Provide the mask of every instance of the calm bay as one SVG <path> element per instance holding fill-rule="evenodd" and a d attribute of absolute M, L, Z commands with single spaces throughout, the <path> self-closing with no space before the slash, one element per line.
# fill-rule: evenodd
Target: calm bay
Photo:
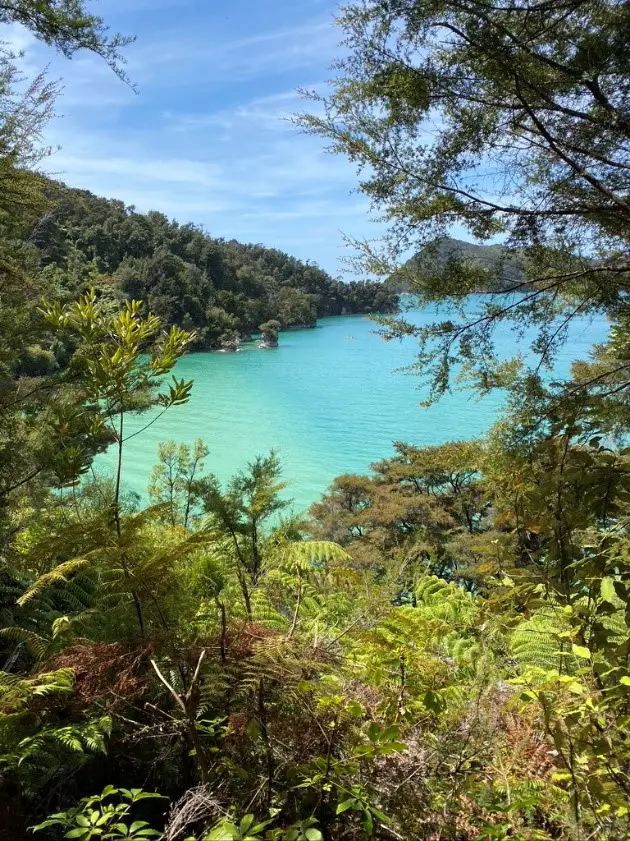
<path fill-rule="evenodd" d="M 245 345 L 238 353 L 197 353 L 186 356 L 176 365 L 176 376 L 195 380 L 191 399 L 187 405 L 170 409 L 151 426 L 126 444 L 123 475 L 124 487 L 144 496 L 159 442 L 171 439 L 188 444 L 202 436 L 210 450 L 205 468 L 225 480 L 257 455 L 276 449 L 282 461 L 284 478 L 290 483 L 285 494 L 300 511 L 320 496 L 335 476 L 348 472 L 367 472 L 372 462 L 392 454 L 392 441 L 401 440 L 422 446 L 481 436 L 499 416 L 505 396 L 498 392 L 480 399 L 470 392 L 455 391 L 427 409 L 418 406 L 426 395 L 415 376 L 399 371 L 414 362 L 415 343 L 412 339 L 386 342 L 374 332 L 377 326 L 366 316 L 342 316 L 320 319 L 317 328 L 282 332 L 278 349 L 261 349 L 254 343 Z M 568 374 L 572 360 L 585 357 L 593 343 L 605 340 L 608 326 L 604 320 L 575 319 L 568 340 L 558 356 L 555 371 L 560 377 Z M 497 334 L 498 344 L 505 356 L 527 350 L 528 335 L 517 341 L 514 333 L 502 326 Z M 436 313 L 428 310 L 411 310 L 406 317 L 416 325 L 436 320 Z M 115 458 L 111 450 L 95 459 L 97 473 L 111 473 Z M 129 434 L 145 426 L 153 415 L 149 413 L 132 419 L 128 424 Z"/>

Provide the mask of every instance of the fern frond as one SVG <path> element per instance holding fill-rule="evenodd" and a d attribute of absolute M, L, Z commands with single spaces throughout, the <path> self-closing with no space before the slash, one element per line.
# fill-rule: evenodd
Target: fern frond
<path fill-rule="evenodd" d="M 18 606 L 23 606 L 40 594 L 45 589 L 55 584 L 64 583 L 68 582 L 67 576 L 71 575 L 79 570 L 84 569 L 88 563 L 86 559 L 73 559 L 60 564 L 52 570 L 39 577 L 26 591 L 17 601 Z"/>
<path fill-rule="evenodd" d="M 50 646 L 50 639 L 38 634 L 31 630 L 18 626 L 14 626 L 6 628 L 0 629 L 0 636 L 11 641 L 24 643 L 27 649 L 34 658 L 38 660 L 45 656 Z"/>
<path fill-rule="evenodd" d="M 537 669 L 562 671 L 567 669 L 569 665 L 575 665 L 575 659 L 571 653 L 570 646 L 564 651 L 558 638 L 558 634 L 569 627 L 567 623 L 563 622 L 559 614 L 551 604 L 540 609 L 517 625 L 510 636 L 509 645 L 511 651 L 521 667 L 528 667 Z"/>
<path fill-rule="evenodd" d="M 286 554 L 286 560 L 290 567 L 306 570 L 313 567 L 327 567 L 330 563 L 347 564 L 351 562 L 351 556 L 339 544 L 329 541 L 301 541 L 290 544 Z"/>

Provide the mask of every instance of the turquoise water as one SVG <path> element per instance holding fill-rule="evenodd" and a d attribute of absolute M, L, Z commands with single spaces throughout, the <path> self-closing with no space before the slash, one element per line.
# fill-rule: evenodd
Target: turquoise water
<path fill-rule="evenodd" d="M 211 450 L 205 468 L 224 480 L 256 456 L 276 448 L 282 460 L 284 477 L 290 484 L 286 494 L 300 511 L 320 496 L 335 476 L 347 472 L 366 472 L 372 462 L 392 454 L 392 442 L 401 439 L 420 446 L 477 436 L 485 432 L 500 412 L 503 397 L 497 393 L 481 399 L 467 393 L 448 394 L 436 405 L 426 409 L 418 405 L 425 395 L 415 377 L 394 371 L 414 361 L 414 340 L 386 342 L 373 332 L 376 325 L 365 316 L 323 318 L 316 329 L 282 332 L 278 349 L 262 350 L 252 344 L 237 353 L 200 353 L 188 355 L 176 365 L 176 376 L 195 380 L 190 403 L 170 409 L 148 429 L 128 442 L 124 464 L 124 486 L 143 495 L 159 442 L 170 439 L 189 443 L 202 436 Z M 577 321 L 558 361 L 557 373 L 567 374 L 571 360 L 585 357 L 592 343 L 606 338 L 605 321 Z M 506 355 L 525 347 L 504 327 L 500 339 Z M 435 312 L 414 310 L 406 317 L 417 324 L 434 321 Z M 95 466 L 101 474 L 113 468 L 113 452 L 99 456 Z M 129 422 L 128 433 L 145 425 L 152 415 L 144 415 Z"/>

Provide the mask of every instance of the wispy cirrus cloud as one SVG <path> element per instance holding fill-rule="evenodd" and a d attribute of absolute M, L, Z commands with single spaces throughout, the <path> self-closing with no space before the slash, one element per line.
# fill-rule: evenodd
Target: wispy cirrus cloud
<path fill-rule="evenodd" d="M 112 28 L 138 32 L 138 43 L 128 49 L 128 71 L 138 88 L 137 94 L 119 81 L 100 59 L 82 53 L 69 65 L 31 40 L 23 44 L 29 66 L 51 62 L 50 74 L 66 77 L 59 108 L 63 116 L 50 124 L 47 140 L 62 150 L 47 161 L 47 171 L 68 183 L 136 206 L 138 210 L 157 209 L 180 221 L 200 224 L 216 235 L 264 243 L 316 261 L 335 274 L 340 270 L 339 257 L 343 254 L 341 230 L 356 236 L 376 234 L 378 227 L 370 224 L 367 199 L 353 192 L 357 180 L 353 167 L 343 159 L 326 154 L 323 141 L 300 134 L 288 118 L 308 107 L 296 92 L 297 87 L 320 88 L 337 50 L 338 32 L 332 25 L 333 2 L 320 0 L 288 6 L 278 0 L 233 0 L 231 6 L 218 14 L 199 0 L 182 3 L 160 0 L 148 5 L 142 0 L 110 0 L 101 10 L 106 18 L 110 8 Z"/>

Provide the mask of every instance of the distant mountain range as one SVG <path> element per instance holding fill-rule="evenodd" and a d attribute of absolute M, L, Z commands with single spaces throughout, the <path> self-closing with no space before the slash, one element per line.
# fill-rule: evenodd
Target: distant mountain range
<path fill-rule="evenodd" d="M 501 291 L 519 282 L 523 276 L 523 265 L 519 256 L 500 245 L 480 245 L 453 238 L 445 237 L 427 245 L 420 252 L 405 263 L 401 270 L 391 275 L 385 282 L 389 288 L 398 292 L 412 292 L 411 277 L 421 285 L 423 275 L 434 275 L 447 268 L 450 262 L 459 262 L 487 270 L 487 283 L 474 291 L 483 292 Z"/>

